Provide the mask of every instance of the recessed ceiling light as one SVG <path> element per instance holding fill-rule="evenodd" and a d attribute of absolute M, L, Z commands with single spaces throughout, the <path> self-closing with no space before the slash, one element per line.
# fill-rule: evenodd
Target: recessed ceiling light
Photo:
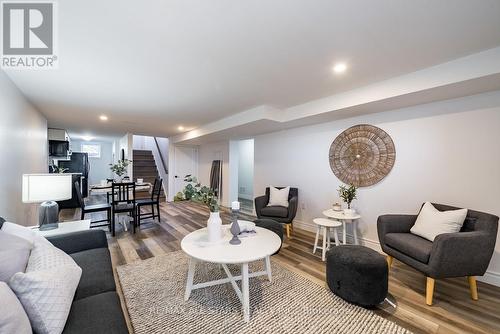
<path fill-rule="evenodd" d="M 185 130 L 184 129 L 184 127 L 182 126 L 178 126 L 178 130 L 181 131 Z"/>
<path fill-rule="evenodd" d="M 89 135 L 85 135 L 81 137 L 83 138 L 82 139 L 86 141 L 90 141 L 95 138 Z"/>
<path fill-rule="evenodd" d="M 338 74 L 341 73 L 345 72 L 347 68 L 347 65 L 344 63 L 336 63 L 333 68 L 333 71 Z"/>
<path fill-rule="evenodd" d="M 105 115 L 103 115 L 99 116 L 100 120 L 103 121 L 107 121 L 108 119 L 109 118 Z"/>

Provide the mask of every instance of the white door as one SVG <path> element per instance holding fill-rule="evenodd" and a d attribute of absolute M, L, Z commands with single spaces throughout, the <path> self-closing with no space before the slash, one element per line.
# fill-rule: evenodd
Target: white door
<path fill-rule="evenodd" d="M 174 184 L 175 194 L 183 190 L 186 183 L 184 179 L 186 175 L 191 175 L 196 176 L 197 170 L 197 150 L 195 147 L 183 146 L 175 146 L 175 163 Z"/>

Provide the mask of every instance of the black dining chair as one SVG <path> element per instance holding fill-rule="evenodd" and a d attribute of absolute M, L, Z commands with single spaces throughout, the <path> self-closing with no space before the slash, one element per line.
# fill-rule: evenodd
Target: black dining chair
<path fill-rule="evenodd" d="M 146 219 L 151 218 L 154 220 L 157 216 L 160 223 L 160 214 L 159 199 L 161 195 L 162 187 L 162 178 L 155 178 L 154 184 L 152 189 L 150 198 L 143 199 L 139 199 L 136 201 L 137 211 L 137 222 L 139 226 L 141 222 L 141 219 Z M 148 205 L 152 206 L 151 207 L 151 213 L 147 213 L 141 216 L 141 208 Z M 157 214 L 155 216 L 155 211 L 154 209 L 155 205 L 157 210 Z"/>
<path fill-rule="evenodd" d="M 127 213 L 132 216 L 133 220 L 133 233 L 135 233 L 137 221 L 136 220 L 136 186 L 135 182 L 123 182 L 117 183 L 113 182 L 112 185 L 111 196 L 112 218 L 112 225 L 115 226 L 115 215 L 119 213 Z"/>
<path fill-rule="evenodd" d="M 75 182 L 74 185 L 76 191 L 77 199 L 79 205 L 81 209 L 81 219 L 82 221 L 87 213 L 106 212 L 106 219 L 100 220 L 91 221 L 90 228 L 98 227 L 107 226 L 114 237 L 115 231 L 114 225 L 111 220 L 111 205 L 108 203 L 99 204 L 91 205 L 86 205 L 81 193 L 80 188 L 79 182 Z M 106 224 L 98 224 L 98 223 L 106 222 Z"/>

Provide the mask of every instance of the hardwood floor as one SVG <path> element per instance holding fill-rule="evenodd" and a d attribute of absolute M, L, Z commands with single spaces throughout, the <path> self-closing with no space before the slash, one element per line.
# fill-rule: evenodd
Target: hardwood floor
<path fill-rule="evenodd" d="M 426 280 L 423 274 L 395 260 L 390 271 L 389 286 L 390 300 L 397 302 L 396 310 L 386 303 L 374 310 L 377 314 L 417 333 L 500 333 L 500 288 L 483 283 L 478 281 L 479 301 L 470 300 L 468 283 L 466 278 L 436 280 L 434 304 L 431 308 L 425 304 L 425 286 Z M 200 205 L 188 202 L 161 203 L 161 223 L 154 222 L 150 219 L 143 222 L 135 235 L 130 231 L 125 232 L 118 226 L 115 238 L 108 232 L 108 240 L 114 268 L 120 265 L 146 259 L 179 250 L 182 238 L 192 231 L 206 226 L 208 210 Z M 282 250 L 272 259 L 321 285 L 325 285 L 325 265 L 321 260 L 319 251 L 316 255 L 312 254 L 314 238 L 312 233 L 295 229 L 290 240 L 285 240 Z M 62 210 L 61 220 L 70 220 L 79 219 L 79 210 Z M 222 212 L 221 217 L 226 222 L 230 220 L 227 212 Z M 242 215 L 242 219 L 254 220 L 252 216 Z M 91 201 L 105 200 L 93 195 Z M 102 217 L 95 214 L 94 218 Z"/>

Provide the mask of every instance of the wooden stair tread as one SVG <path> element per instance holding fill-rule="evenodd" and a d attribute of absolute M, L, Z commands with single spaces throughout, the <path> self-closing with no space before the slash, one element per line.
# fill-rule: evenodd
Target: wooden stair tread
<path fill-rule="evenodd" d="M 134 179 L 141 178 L 146 182 L 153 184 L 155 179 L 159 177 L 158 168 L 151 150 L 133 150 L 133 171 Z M 150 196 L 149 191 L 137 191 L 137 198 L 147 198 Z M 160 198 L 165 199 L 163 191 Z"/>

